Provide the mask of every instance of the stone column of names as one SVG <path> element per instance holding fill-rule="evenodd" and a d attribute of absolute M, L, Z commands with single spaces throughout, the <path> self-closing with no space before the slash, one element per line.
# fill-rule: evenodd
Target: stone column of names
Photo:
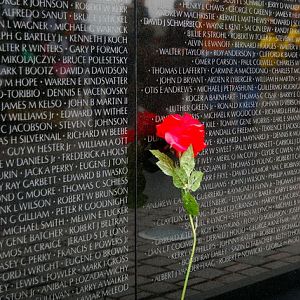
<path fill-rule="evenodd" d="M 0 299 L 99 299 L 105 297 L 118 297 L 129 289 L 129 213 L 127 205 L 128 188 L 127 145 L 128 107 L 129 98 L 128 85 L 128 22 L 127 15 L 128 1 L 66 1 L 18 0 L 14 1 L 0 1 L 1 53 L 0 61 L 1 109 L 0 143 L 1 147 L 0 170 L 0 223 L 1 227 L 0 254 Z"/>

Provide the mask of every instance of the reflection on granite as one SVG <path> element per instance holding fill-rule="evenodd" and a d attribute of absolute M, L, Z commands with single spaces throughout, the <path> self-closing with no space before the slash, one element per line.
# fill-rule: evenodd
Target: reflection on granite
<path fill-rule="evenodd" d="M 167 114 L 189 112 L 206 124 L 208 149 L 197 159 L 197 167 L 206 173 L 201 192 L 195 195 L 201 206 L 197 248 L 188 290 L 188 299 L 206 299 L 300 267 L 299 213 L 300 175 L 299 166 L 300 141 L 299 108 L 299 7 L 288 1 L 167 1 L 145 0 L 91 1 L 0 1 L 1 16 L 0 113 L 0 223 L 1 227 L 0 252 L 0 299 L 54 299 L 179 299 L 191 246 L 190 229 L 178 194 L 167 177 L 159 173 L 148 150 L 156 148 L 168 152 L 167 146 L 155 137 L 155 126 Z"/>
<path fill-rule="evenodd" d="M 117 299 L 126 295 L 135 295 L 134 231 L 134 200 L 130 202 L 130 187 L 136 184 L 128 181 L 128 130 L 135 122 L 134 109 L 129 112 L 129 107 L 135 108 L 133 90 L 128 83 L 135 80 L 131 77 L 135 53 L 129 41 L 134 32 L 130 31 L 134 23 L 133 17 L 127 19 L 126 13 L 134 3 L 130 1 L 78 1 L 0 1 L 1 16 L 0 69 L 1 102 L 0 149 L 0 223 L 1 227 L 0 252 L 0 299 Z M 130 171 L 135 172 L 134 163 Z"/>
<path fill-rule="evenodd" d="M 188 112 L 205 123 L 207 134 L 206 138 L 208 147 L 197 160 L 197 168 L 206 172 L 201 192 L 196 195 L 201 207 L 197 249 L 192 270 L 189 290 L 191 299 L 204 299 L 298 268 L 297 254 L 285 249 L 299 249 L 299 151 L 300 147 L 299 132 L 299 100 L 296 92 L 299 87 L 299 28 L 299 15 L 297 5 L 289 5 L 285 0 L 280 10 L 274 1 L 239 2 L 217 1 L 140 1 L 138 8 L 140 12 L 138 26 L 141 32 L 148 30 L 149 34 L 140 36 L 138 42 L 144 53 L 138 53 L 138 75 L 142 73 L 138 88 L 138 109 L 157 113 L 152 122 L 159 123 L 167 114 Z M 179 299 L 192 242 L 191 238 L 181 241 L 170 236 L 163 241 L 144 239 L 139 234 L 137 239 L 138 277 L 138 293 L 153 293 L 140 299 Z M 189 230 L 188 222 L 182 207 L 180 196 L 172 187 L 171 180 L 157 173 L 151 174 L 145 170 L 147 202 L 144 206 L 137 209 L 137 232 L 158 231 L 157 235 L 172 228 L 179 230 Z M 281 17 L 279 11 L 284 11 L 286 18 Z"/>

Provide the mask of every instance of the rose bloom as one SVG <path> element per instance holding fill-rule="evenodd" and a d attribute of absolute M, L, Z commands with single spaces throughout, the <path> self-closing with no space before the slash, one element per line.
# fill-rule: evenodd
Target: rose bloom
<path fill-rule="evenodd" d="M 194 157 L 200 152 L 206 148 L 205 139 L 205 130 L 204 126 L 201 122 L 196 119 L 194 119 L 191 115 L 186 113 L 182 116 L 177 114 L 173 114 L 168 116 L 164 119 L 162 123 L 156 126 L 157 130 L 157 136 L 163 138 L 172 148 L 176 150 L 177 157 L 181 153 L 187 150 L 190 145 L 193 145 Z"/>

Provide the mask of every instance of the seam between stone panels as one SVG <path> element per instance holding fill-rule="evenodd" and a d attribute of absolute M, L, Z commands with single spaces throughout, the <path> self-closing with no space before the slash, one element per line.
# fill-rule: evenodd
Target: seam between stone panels
<path fill-rule="evenodd" d="M 138 290 L 137 283 L 137 176 L 137 158 L 138 160 L 137 153 L 137 133 L 135 136 L 135 191 L 135 195 L 134 218 L 134 260 L 135 268 L 134 266 L 135 273 L 134 271 L 135 296 L 135 300 L 137 300 L 137 294 Z M 137 0 L 133 0 L 134 2 L 134 35 L 135 39 L 134 56 L 134 98 L 135 104 L 134 108 L 135 112 L 134 114 L 135 132 L 137 132 L 137 126 L 138 128 L 137 119 L 137 106 L 138 102 L 137 95 L 137 63 L 138 31 L 137 33 L 138 28 L 137 26 L 138 22 L 137 17 L 138 17 L 137 10 L 138 9 L 137 5 Z"/>

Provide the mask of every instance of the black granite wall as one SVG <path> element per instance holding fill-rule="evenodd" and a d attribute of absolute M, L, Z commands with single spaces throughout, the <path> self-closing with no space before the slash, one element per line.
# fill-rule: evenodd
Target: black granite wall
<path fill-rule="evenodd" d="M 0 299 L 81 299 L 179 299 L 192 241 L 187 218 L 183 210 L 180 197 L 169 179 L 158 170 L 149 149 L 166 150 L 165 143 L 155 137 L 155 127 L 167 114 L 188 113 L 205 123 L 207 147 L 197 159 L 197 167 L 205 172 L 204 182 L 196 197 L 201 207 L 196 254 L 191 275 L 188 297 L 203 299 L 221 295 L 299 269 L 300 118 L 299 61 L 300 32 L 299 23 L 300 8 L 297 1 L 229 0 L 178 1 L 164 0 L 98 0 L 0 0 L 0 227 Z"/>

